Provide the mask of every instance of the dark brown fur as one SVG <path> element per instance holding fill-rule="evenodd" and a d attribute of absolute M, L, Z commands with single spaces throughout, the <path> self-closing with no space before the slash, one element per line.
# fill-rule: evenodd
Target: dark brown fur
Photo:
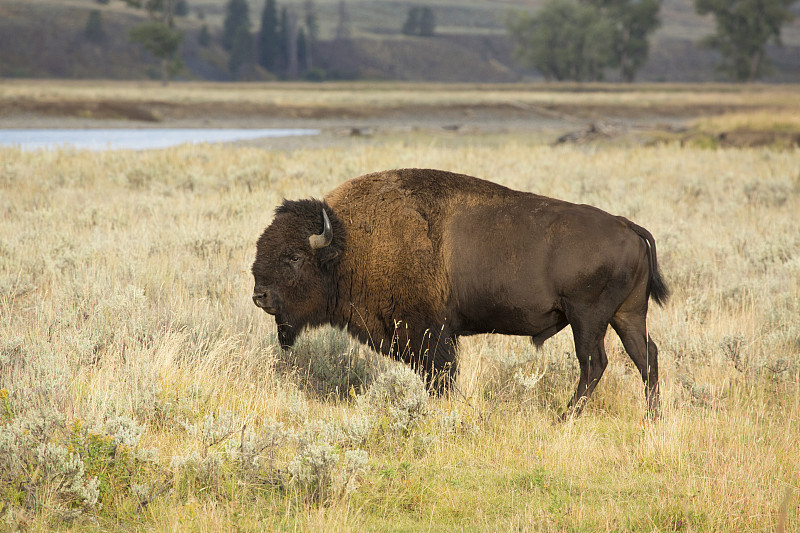
<path fill-rule="evenodd" d="M 581 369 L 579 384 L 569 406 L 575 406 L 594 389 L 607 364 L 603 341 L 609 323 L 615 329 L 642 376 L 651 413 L 658 409 L 657 345 L 647 336 L 645 323 L 649 297 L 662 304 L 669 294 L 658 269 L 655 242 L 647 230 L 596 208 L 517 191 L 484 180 L 437 170 L 407 169 L 375 173 L 349 180 L 329 193 L 324 200 L 285 201 L 259 239 L 253 269 L 256 304 L 276 316 L 281 346 L 290 347 L 302 327 L 327 324 L 346 329 L 355 337 L 379 351 L 410 363 L 438 388 L 451 386 L 456 374 L 457 337 L 485 332 L 529 336 L 537 346 L 570 323 Z M 334 242 L 314 251 L 307 238 L 322 231 L 322 209 L 330 216 Z"/>

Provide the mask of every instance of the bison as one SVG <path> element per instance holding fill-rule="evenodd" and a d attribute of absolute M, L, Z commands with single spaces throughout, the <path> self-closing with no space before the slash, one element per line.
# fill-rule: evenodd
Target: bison
<path fill-rule="evenodd" d="M 645 228 L 591 206 L 576 204 L 516 190 L 470 176 L 429 169 L 399 169 L 368 174 L 343 183 L 323 199 L 285 200 L 276 210 L 274 218 L 258 240 L 253 267 L 255 305 L 275 317 L 280 345 L 287 350 L 304 327 L 327 324 L 344 329 L 371 348 L 408 363 L 420 373 L 437 393 L 454 385 L 458 337 L 486 333 L 529 336 L 536 347 L 570 324 L 581 375 L 568 409 L 577 409 L 592 392 L 608 364 L 603 342 L 609 324 L 617 333 L 644 380 L 648 412 L 657 415 L 659 403 L 657 347 L 647 334 L 646 319 L 649 297 L 663 306 L 670 293 L 658 269 L 655 240 Z"/>

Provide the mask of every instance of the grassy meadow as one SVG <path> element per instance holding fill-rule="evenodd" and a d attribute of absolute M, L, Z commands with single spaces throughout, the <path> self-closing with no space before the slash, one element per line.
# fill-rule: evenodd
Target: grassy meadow
<path fill-rule="evenodd" d="M 453 136 L 447 141 L 413 133 L 354 140 L 346 147 L 278 151 L 210 144 L 140 152 L 25 151 L 0 147 L 0 529 L 252 531 L 798 531 L 800 517 L 800 151 L 659 146 L 547 146 L 523 134 Z M 673 292 L 666 308 L 651 307 L 648 329 L 660 348 L 663 416 L 645 423 L 643 385 L 613 330 L 606 336 L 609 368 L 580 418 L 558 421 L 578 379 L 570 330 L 562 331 L 536 352 L 527 340 L 489 335 L 463 339 L 457 395 L 429 399 L 415 377 L 330 328 L 306 332 L 290 354 L 278 349 L 274 320 L 252 306 L 250 268 L 257 238 L 282 198 L 318 197 L 346 179 L 375 170 L 410 166 L 440 168 L 487 178 L 512 187 L 597 206 L 636 221 L 655 234 L 662 270 Z"/>

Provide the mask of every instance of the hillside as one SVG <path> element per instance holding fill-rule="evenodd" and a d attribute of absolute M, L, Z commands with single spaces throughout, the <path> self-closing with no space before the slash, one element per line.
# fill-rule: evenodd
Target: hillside
<path fill-rule="evenodd" d="M 436 36 L 428 38 L 404 36 L 400 30 L 409 7 L 416 4 L 399 0 L 350 0 L 346 3 L 349 20 L 350 40 L 334 41 L 339 0 L 319 0 L 315 2 L 320 28 L 319 41 L 312 54 L 314 64 L 329 79 L 345 78 L 392 79 L 409 81 L 502 82 L 538 79 L 538 73 L 522 70 L 513 60 L 512 48 L 504 27 L 509 14 L 518 9 L 535 9 L 541 2 L 475 0 L 463 2 L 446 0 L 428 3 L 436 14 Z M 106 6 L 91 0 L 4 0 L 0 8 L 0 77 L 144 79 L 157 76 L 157 65 L 149 53 L 128 41 L 128 29 L 146 19 L 145 14 L 114 0 Z M 665 0 L 661 11 L 662 25 L 653 36 L 650 60 L 637 76 L 640 81 L 713 81 L 721 78 L 713 71 L 716 58 L 712 52 L 697 49 L 695 42 L 712 30 L 713 20 L 695 15 L 691 0 Z M 227 68 L 227 54 L 219 44 L 227 0 L 189 0 L 190 13 L 177 21 L 186 34 L 181 53 L 185 67 L 177 76 L 182 79 L 225 81 L 233 79 Z M 770 47 L 769 53 L 776 70 L 764 81 L 800 82 L 800 18 L 783 29 L 784 48 Z M 90 10 L 100 9 L 105 37 L 100 43 L 89 42 L 84 33 Z M 256 31 L 264 1 L 250 0 L 250 16 Z M 207 25 L 213 38 L 209 46 L 200 46 L 198 38 L 202 25 Z M 278 2 L 279 7 L 292 6 L 302 15 L 302 0 Z M 273 76 L 259 69 L 249 79 L 266 80 Z"/>

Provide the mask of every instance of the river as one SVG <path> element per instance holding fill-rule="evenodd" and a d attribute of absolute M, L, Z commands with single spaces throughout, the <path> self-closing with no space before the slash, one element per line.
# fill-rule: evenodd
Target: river
<path fill-rule="evenodd" d="M 283 137 L 320 134 L 317 129 L 206 129 L 202 128 L 190 129 L 153 129 L 0 129 L 0 146 L 18 147 L 25 150 L 71 148 L 81 150 L 101 150 L 130 149 L 139 150 L 164 148 L 189 143 L 210 143 L 229 142 L 269 137 Z"/>

